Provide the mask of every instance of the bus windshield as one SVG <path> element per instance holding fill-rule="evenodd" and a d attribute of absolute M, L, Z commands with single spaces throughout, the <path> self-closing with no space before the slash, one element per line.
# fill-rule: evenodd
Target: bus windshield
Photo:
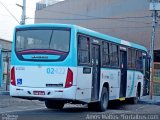
<path fill-rule="evenodd" d="M 64 52 L 69 52 L 69 48 L 70 32 L 69 30 L 57 30 L 48 29 L 50 30 L 44 29 L 35 29 L 25 30 L 21 29 L 23 30 L 17 30 L 16 35 L 16 52 L 20 52 L 34 50 L 50 50 Z"/>

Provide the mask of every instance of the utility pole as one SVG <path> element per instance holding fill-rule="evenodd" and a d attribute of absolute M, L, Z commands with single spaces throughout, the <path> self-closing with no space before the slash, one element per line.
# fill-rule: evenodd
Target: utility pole
<path fill-rule="evenodd" d="M 151 70 L 150 74 L 151 72 L 150 77 L 150 97 L 152 100 L 153 92 L 153 85 L 154 79 L 153 81 L 154 77 L 154 45 L 156 30 L 157 22 L 158 12 L 160 9 L 160 0 L 150 0 L 150 11 L 152 11 L 152 32 L 150 46 L 150 54 L 151 58 L 150 65 L 151 69 L 149 70 Z"/>
<path fill-rule="evenodd" d="M 24 25 L 25 24 L 26 14 L 26 0 L 23 0 L 22 15 L 21 21 L 21 25 Z"/>
<path fill-rule="evenodd" d="M 23 5 L 15 4 L 23 9 L 22 10 L 21 20 L 20 24 L 23 25 L 25 24 L 26 16 L 26 0 L 23 0 Z"/>

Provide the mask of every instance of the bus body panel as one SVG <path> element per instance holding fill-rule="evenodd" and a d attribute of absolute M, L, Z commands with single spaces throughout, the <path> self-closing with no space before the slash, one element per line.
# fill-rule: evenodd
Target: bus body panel
<path fill-rule="evenodd" d="M 119 69 L 102 68 L 101 71 L 101 79 L 102 83 L 101 81 L 100 94 L 103 87 L 104 83 L 107 83 L 105 82 L 109 83 L 109 99 L 111 100 L 118 99 L 119 97 L 119 93 L 120 85 L 119 87 L 120 83 L 120 74 L 121 76 L 120 71 Z M 100 96 L 99 97 L 100 99 Z"/>
<path fill-rule="evenodd" d="M 127 86 L 126 97 L 132 97 L 133 95 L 133 91 L 135 88 L 136 81 L 135 83 L 136 79 L 135 81 L 135 71 L 127 71 Z"/>
<path fill-rule="evenodd" d="M 74 98 L 75 100 L 75 94 L 76 90 L 75 85 L 76 87 L 77 69 L 78 68 L 72 67 L 63 67 L 45 66 L 14 66 L 15 69 L 15 72 L 16 86 L 10 85 L 10 95 L 13 96 L 25 96 L 29 95 L 31 97 L 38 97 L 33 93 L 34 89 L 36 91 L 43 91 L 45 92 L 45 96 L 38 96 L 39 97 L 46 97 L 46 93 L 47 95 L 49 91 L 51 95 L 48 97 L 50 97 L 53 95 L 57 96 L 61 96 L 61 98 L 72 99 Z M 68 68 L 71 69 L 74 74 L 73 75 L 73 85 L 71 85 L 75 87 L 71 88 L 74 91 L 70 90 L 70 88 L 65 88 L 65 84 L 67 75 L 67 70 Z M 31 93 L 30 95 L 28 92 L 28 91 Z M 13 66 L 11 67 L 12 69 L 13 67 Z M 54 72 L 54 74 L 51 73 Z M 66 92 L 69 91 L 69 93 Z M 73 94 L 74 96 L 74 97 L 72 96 Z M 63 92 L 60 91 L 65 91 Z M 54 95 L 53 93 L 54 91 Z M 17 92 L 14 92 L 15 91 Z M 59 91 L 61 92 L 58 92 Z"/>
<path fill-rule="evenodd" d="M 64 87 L 65 82 L 67 74 L 67 69 L 69 68 L 63 67 L 46 66 L 14 66 L 15 68 L 16 83 L 20 88 L 20 86 L 25 87 L 23 86 L 30 87 L 46 87 L 50 85 L 51 87 L 51 85 L 55 85 L 55 87 L 59 85 L 61 85 L 61 87 Z"/>
<path fill-rule="evenodd" d="M 76 86 L 73 86 L 69 88 L 64 88 L 66 89 L 62 88 L 39 88 L 33 87 L 35 88 L 29 87 L 19 87 L 11 85 L 10 86 L 10 95 L 14 97 L 18 97 L 28 99 L 34 99 L 38 100 L 39 99 L 48 99 L 59 100 L 57 99 L 62 100 L 75 100 Z M 38 91 L 39 92 L 45 92 L 45 94 L 33 94 Z"/>
<path fill-rule="evenodd" d="M 141 72 L 132 70 L 128 70 L 127 73 L 127 89 L 126 96 L 127 98 L 131 97 L 135 97 L 136 96 L 137 86 L 138 88 L 138 83 L 142 84 L 140 85 L 143 86 L 143 80 L 144 76 Z M 142 94 L 143 88 L 142 86 L 141 89 L 141 97 L 143 93 Z"/>
<path fill-rule="evenodd" d="M 68 68 L 71 69 L 74 74 L 73 75 L 73 79 L 77 79 L 76 78 L 77 74 L 76 76 L 77 71 L 75 67 L 66 67 L 44 66 L 14 66 L 15 71 L 16 86 L 23 87 L 55 87 L 65 87 L 65 83 L 66 81 Z M 74 80 L 73 81 L 73 85 L 76 85 L 76 81 Z M 11 67 L 12 69 L 13 67 L 13 66 Z"/>
<path fill-rule="evenodd" d="M 89 102 L 91 97 L 92 80 L 92 71 L 91 67 L 87 67 L 90 69 L 90 73 L 84 73 L 84 68 L 86 67 L 78 67 L 77 70 L 77 87 L 76 98 L 77 100 L 81 100 L 84 101 Z"/>
<path fill-rule="evenodd" d="M 144 79 L 144 73 L 140 72 L 141 71 L 136 71 L 136 74 L 135 75 L 137 79 L 136 87 L 138 87 L 138 83 L 140 83 L 141 88 L 140 89 L 141 93 L 140 94 L 141 97 L 143 95 L 143 91 Z M 136 91 L 135 92 L 136 94 Z"/>

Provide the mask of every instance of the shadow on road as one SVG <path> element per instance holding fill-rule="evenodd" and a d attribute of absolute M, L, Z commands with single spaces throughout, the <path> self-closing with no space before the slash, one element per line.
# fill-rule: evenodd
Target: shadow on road
<path fill-rule="evenodd" d="M 79 113 L 85 112 L 83 113 L 88 112 L 98 112 L 96 110 L 92 110 L 88 109 L 88 106 L 87 105 L 83 105 L 79 107 L 80 106 L 76 107 L 76 105 L 72 105 L 72 103 L 69 107 L 65 107 L 61 110 L 52 110 L 53 112 L 57 112 L 72 113 L 77 113 L 81 112 Z M 126 101 L 110 101 L 109 103 L 108 110 L 128 110 L 129 105 L 131 108 L 133 106 L 134 108 L 134 105 L 129 103 Z"/>

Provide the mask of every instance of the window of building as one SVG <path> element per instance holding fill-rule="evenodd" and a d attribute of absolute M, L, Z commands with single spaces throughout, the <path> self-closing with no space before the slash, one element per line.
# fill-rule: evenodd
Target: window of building
<path fill-rule="evenodd" d="M 110 44 L 110 52 L 109 50 L 110 56 L 110 65 L 114 67 L 118 67 L 119 63 L 118 58 L 118 45 L 112 44 Z"/>
<path fill-rule="evenodd" d="M 89 38 L 81 35 L 79 35 L 78 38 L 78 62 L 81 64 L 89 64 L 90 62 L 90 43 Z"/>
<path fill-rule="evenodd" d="M 107 42 L 103 42 L 102 45 L 103 45 L 102 50 L 103 48 L 102 53 L 102 63 L 104 66 L 109 65 L 109 61 L 110 63 L 109 58 L 109 44 Z"/>

